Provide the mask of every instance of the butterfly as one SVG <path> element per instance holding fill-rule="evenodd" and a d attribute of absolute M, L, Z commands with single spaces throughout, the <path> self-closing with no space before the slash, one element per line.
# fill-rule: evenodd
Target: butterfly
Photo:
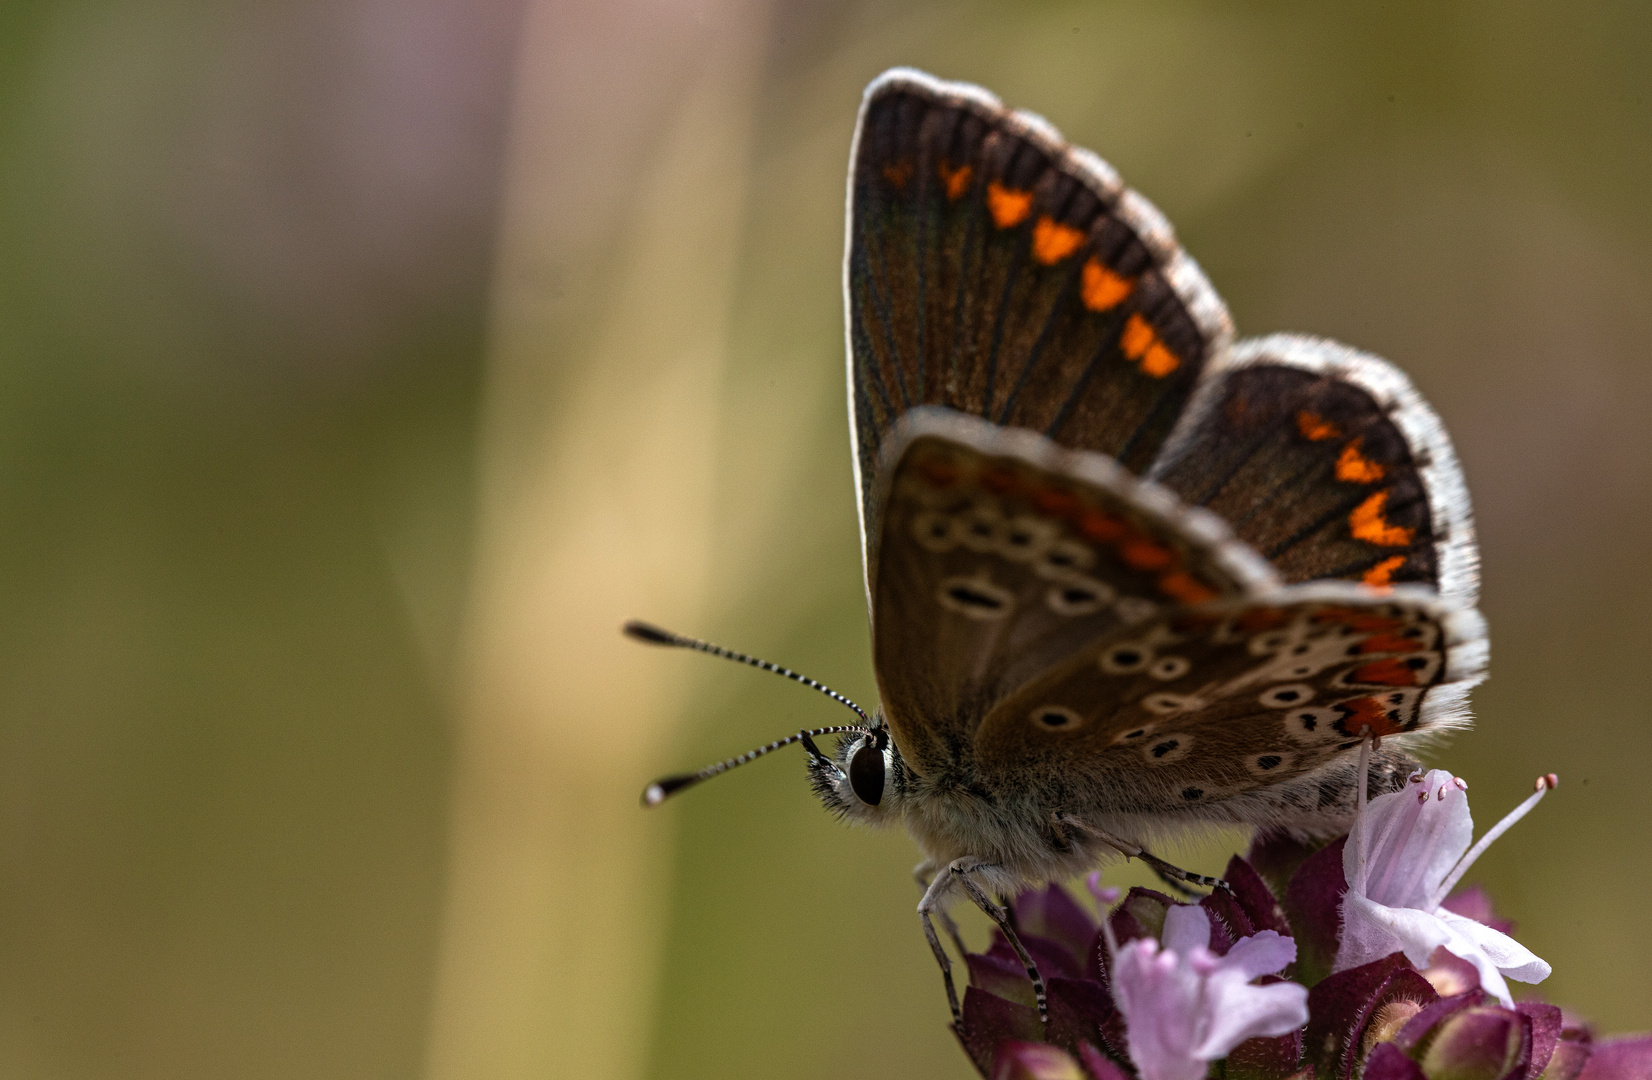
<path fill-rule="evenodd" d="M 1323 339 L 1285 334 L 1236 342 L 1226 308 L 1160 212 L 1092 152 L 1068 145 L 1050 124 L 973 86 L 894 68 L 866 88 L 851 148 L 844 285 L 847 311 L 847 390 L 873 656 L 882 709 L 859 724 L 806 731 L 726 763 L 649 786 L 646 802 L 796 740 L 806 745 L 812 786 L 829 810 L 858 822 L 905 825 L 922 851 L 920 921 L 943 972 L 955 1021 L 961 1014 L 934 920 L 960 892 L 996 920 L 1026 965 L 1043 1012 L 1043 982 L 993 895 L 1085 871 L 1109 855 L 1140 856 L 1173 880 L 1221 886 L 1152 857 L 1148 843 L 1197 823 L 1226 823 L 1325 837 L 1347 830 L 1361 768 L 1375 793 L 1396 789 L 1415 767 L 1408 751 L 1468 722 L 1467 698 L 1487 664 L 1486 626 L 1477 611 L 1477 548 L 1465 484 L 1445 428 L 1403 373 L 1381 359 Z M 819 685 L 769 663 L 640 624 L 628 625 L 643 640 L 701 648 Z M 830 732 L 846 735 L 828 755 L 812 739 Z"/>

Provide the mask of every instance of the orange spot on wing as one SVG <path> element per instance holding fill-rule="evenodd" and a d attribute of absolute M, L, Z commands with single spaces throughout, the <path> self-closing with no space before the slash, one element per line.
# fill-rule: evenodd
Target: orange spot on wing
<path fill-rule="evenodd" d="M 1138 361 L 1143 372 L 1156 378 L 1169 374 L 1180 366 L 1180 359 L 1165 347 L 1150 323 L 1137 312 L 1128 318 L 1120 340 L 1121 350 L 1127 358 Z"/>
<path fill-rule="evenodd" d="M 1161 343 L 1156 342 L 1148 350 L 1141 363 L 1142 370 L 1151 377 L 1159 378 L 1169 374 L 1180 366 L 1180 359 Z"/>
<path fill-rule="evenodd" d="M 1357 631 L 1375 633 L 1388 632 L 1402 628 L 1405 624 L 1405 620 L 1388 616 L 1374 614 L 1364 608 L 1333 607 L 1324 609 L 1311 617 L 1316 624 L 1339 623 Z"/>
<path fill-rule="evenodd" d="M 1358 736 L 1364 728 L 1369 728 L 1371 733 L 1379 737 L 1400 733 L 1402 729 L 1379 700 L 1373 697 L 1364 697 L 1338 703 L 1335 707 L 1344 712 L 1346 717 L 1338 723 L 1348 735 Z"/>
<path fill-rule="evenodd" d="M 987 199 L 988 207 L 995 224 L 1001 229 L 1011 228 L 1023 222 L 1031 214 L 1033 195 L 1031 191 L 1008 188 L 997 181 L 990 181 L 987 188 Z"/>
<path fill-rule="evenodd" d="M 1134 283 L 1114 273 L 1093 256 L 1083 265 L 1081 289 L 1083 303 L 1091 310 L 1099 312 L 1109 310 L 1127 298 L 1133 290 Z"/>
<path fill-rule="evenodd" d="M 958 478 L 959 471 L 956 465 L 952 462 L 940 457 L 931 457 L 918 462 L 917 468 L 921 475 L 932 485 L 938 487 L 948 486 Z"/>
<path fill-rule="evenodd" d="M 911 160 L 901 160 L 883 165 L 882 174 L 885 179 L 898 189 L 903 189 L 911 178 L 913 167 Z"/>
<path fill-rule="evenodd" d="M 947 198 L 953 202 L 966 194 L 973 171 L 972 165 L 966 164 L 951 168 L 945 161 L 938 163 L 937 170 L 943 184 Z"/>
<path fill-rule="evenodd" d="M 1322 441 L 1340 436 L 1341 432 L 1337 425 L 1311 412 L 1303 410 L 1297 413 L 1297 425 L 1301 434 L 1311 441 Z"/>
<path fill-rule="evenodd" d="M 1385 489 L 1372 494 L 1349 514 L 1349 526 L 1354 537 L 1379 546 L 1402 546 L 1410 544 L 1414 536 L 1414 528 L 1392 525 L 1384 519 L 1383 514 L 1389 492 Z"/>
<path fill-rule="evenodd" d="M 1033 493 L 1032 501 L 1039 511 L 1047 516 L 1058 517 L 1067 517 L 1077 510 L 1079 503 L 1077 496 L 1070 491 L 1054 488 L 1044 488 Z"/>
<path fill-rule="evenodd" d="M 1040 216 L 1034 227 L 1032 251 L 1036 260 L 1045 265 L 1052 265 L 1063 260 L 1078 250 L 1084 240 L 1084 233 L 1078 229 L 1055 221 L 1051 216 Z"/>
<path fill-rule="evenodd" d="M 995 494 L 1005 496 L 1014 492 L 1019 485 L 1019 478 L 1015 470 L 1009 467 L 989 465 L 980 471 L 979 480 L 983 487 Z"/>
<path fill-rule="evenodd" d="M 1157 584 L 1160 591 L 1178 601 L 1188 604 L 1198 604 L 1215 598 L 1218 594 L 1215 590 L 1197 579 L 1185 571 L 1174 571 L 1159 577 Z"/>
<path fill-rule="evenodd" d="M 1423 646 L 1418 640 L 1396 635 L 1378 635 L 1369 638 L 1359 644 L 1356 649 L 1360 654 L 1377 653 L 1406 653 L 1420 651 Z"/>
<path fill-rule="evenodd" d="M 1397 555 L 1386 558 L 1367 569 L 1362 576 L 1362 581 L 1369 586 L 1385 587 L 1391 584 L 1393 573 L 1405 563 L 1406 557 Z"/>
<path fill-rule="evenodd" d="M 1245 633 L 1253 633 L 1277 628 L 1289 622 L 1292 614 L 1287 610 L 1275 608 L 1263 608 L 1242 614 L 1235 621 L 1236 628 Z"/>
<path fill-rule="evenodd" d="M 1416 685 L 1416 671 L 1404 661 L 1397 659 L 1384 659 L 1363 665 L 1351 671 L 1346 680 L 1352 683 L 1403 686 Z"/>
<path fill-rule="evenodd" d="M 1365 483 L 1373 483 L 1381 479 L 1386 473 L 1385 467 L 1363 456 L 1358 448 L 1360 440 L 1356 438 L 1344 447 L 1336 463 L 1335 474 L 1338 479 L 1346 482 Z"/>
<path fill-rule="evenodd" d="M 1125 534 L 1126 524 L 1120 519 L 1096 510 L 1089 510 L 1082 514 L 1077 523 L 1079 530 L 1089 539 L 1097 541 L 1108 541 L 1117 539 Z"/>
<path fill-rule="evenodd" d="M 1119 546 L 1119 557 L 1130 567 L 1137 570 L 1158 570 L 1167 568 L 1175 562 L 1175 553 L 1169 548 L 1147 539 L 1130 539 Z"/>

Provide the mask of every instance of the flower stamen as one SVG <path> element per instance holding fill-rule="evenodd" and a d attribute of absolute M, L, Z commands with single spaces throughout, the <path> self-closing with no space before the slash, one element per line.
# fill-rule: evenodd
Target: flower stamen
<path fill-rule="evenodd" d="M 1433 903 L 1437 905 L 1452 891 L 1476 860 L 1496 840 L 1534 808 L 1548 792 L 1558 785 L 1558 776 L 1552 772 L 1537 778 L 1534 793 L 1511 811 L 1485 834 L 1459 861 L 1443 881 L 1433 897 Z"/>

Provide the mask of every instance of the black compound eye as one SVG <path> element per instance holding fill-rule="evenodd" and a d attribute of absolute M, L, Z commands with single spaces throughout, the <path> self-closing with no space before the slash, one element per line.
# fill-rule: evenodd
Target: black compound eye
<path fill-rule="evenodd" d="M 858 799 L 867 805 L 876 806 L 881 800 L 885 784 L 884 754 L 869 743 L 865 743 L 851 757 L 848 773 L 851 789 Z"/>

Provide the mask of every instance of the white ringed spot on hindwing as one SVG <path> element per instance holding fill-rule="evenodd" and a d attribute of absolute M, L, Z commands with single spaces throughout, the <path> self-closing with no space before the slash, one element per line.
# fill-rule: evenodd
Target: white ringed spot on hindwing
<path fill-rule="evenodd" d="M 1121 733 L 1113 738 L 1113 745 L 1135 745 L 1154 734 L 1157 725 L 1146 724 Z"/>
<path fill-rule="evenodd" d="M 1129 674 L 1142 671 L 1154 657 L 1151 650 L 1138 643 L 1131 642 L 1113 646 L 1102 653 L 1098 660 L 1101 670 L 1109 674 Z"/>
<path fill-rule="evenodd" d="M 1184 656 L 1163 656 L 1154 661 L 1149 668 L 1148 673 L 1152 678 L 1162 681 L 1171 681 L 1181 678 L 1191 670 L 1193 664 Z"/>
<path fill-rule="evenodd" d="M 1315 689 L 1305 684 L 1293 683 L 1274 687 L 1261 694 L 1258 700 L 1265 708 L 1288 708 L 1305 704 L 1315 696 Z"/>
<path fill-rule="evenodd" d="M 943 579 L 938 589 L 938 601 L 947 609 L 973 619 L 982 620 L 994 620 L 1004 618 L 1013 610 L 1014 598 L 1010 591 L 993 583 L 982 570 L 973 576 L 959 575 Z"/>
<path fill-rule="evenodd" d="M 1052 587 L 1046 594 L 1046 605 L 1056 614 L 1069 617 L 1088 615 L 1100 610 L 1114 601 L 1117 593 L 1110 586 L 1081 574 L 1071 573 Z"/>
<path fill-rule="evenodd" d="M 1047 731 L 1057 732 L 1074 731 L 1083 726 L 1083 717 L 1073 709 L 1058 705 L 1044 705 L 1033 709 L 1029 716 L 1035 726 Z"/>
<path fill-rule="evenodd" d="M 1346 737 L 1333 727 L 1343 714 L 1334 708 L 1290 709 L 1284 713 L 1284 732 L 1287 737 L 1299 743 L 1311 745 L 1334 741 Z"/>
<path fill-rule="evenodd" d="M 1287 774 L 1296 761 L 1296 754 L 1286 750 L 1270 750 L 1265 752 L 1248 754 L 1244 760 L 1246 768 L 1255 776 L 1269 779 Z"/>
<path fill-rule="evenodd" d="M 1143 708 L 1156 715 L 1172 715 L 1192 710 L 1199 704 L 1194 696 L 1162 692 L 1147 695 L 1141 701 Z"/>
<path fill-rule="evenodd" d="M 1154 737 L 1143 747 L 1142 756 L 1149 763 L 1155 765 L 1163 765 L 1179 760 L 1187 755 L 1193 744 L 1193 737 L 1180 732 Z"/>
<path fill-rule="evenodd" d="M 958 544 L 957 523 L 951 515 L 932 510 L 925 510 L 914 515 L 912 522 L 912 536 L 919 546 L 933 554 L 943 554 L 952 550 Z"/>

